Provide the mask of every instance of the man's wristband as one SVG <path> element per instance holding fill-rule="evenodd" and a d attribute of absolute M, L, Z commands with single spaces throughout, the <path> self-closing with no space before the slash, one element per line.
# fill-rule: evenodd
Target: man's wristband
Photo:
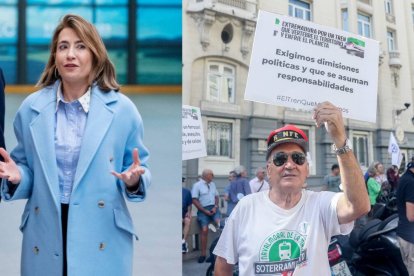
<path fill-rule="evenodd" d="M 352 146 L 348 138 L 345 141 L 345 145 L 339 148 L 337 148 L 335 144 L 332 144 L 332 152 L 338 155 L 341 155 L 346 153 L 352 151 Z"/>

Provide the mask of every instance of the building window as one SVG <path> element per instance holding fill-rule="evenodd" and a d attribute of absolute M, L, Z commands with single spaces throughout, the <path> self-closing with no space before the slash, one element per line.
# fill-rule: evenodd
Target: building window
<path fill-rule="evenodd" d="M 223 4 L 242 9 L 246 9 L 246 0 L 218 0 L 218 2 Z M 197 0 L 197 2 L 200 2 L 200 0 Z"/>
<path fill-rule="evenodd" d="M 304 1 L 296 0 L 289 0 L 289 16 L 295 17 L 310 21 L 311 19 L 311 11 L 310 4 Z"/>
<path fill-rule="evenodd" d="M 137 82 L 141 84 L 181 84 L 182 80 L 182 21 L 181 17 L 182 11 L 181 7 L 182 5 L 182 0 L 138 0 L 137 11 L 137 21 L 136 23 L 138 51 L 136 53 L 136 60 Z"/>
<path fill-rule="evenodd" d="M 234 34 L 233 27 L 231 24 L 227 24 L 223 29 L 221 33 L 221 38 L 223 43 L 227 44 L 231 42 L 233 38 L 233 32 Z"/>
<path fill-rule="evenodd" d="M 392 15 L 393 13 L 392 0 L 385 0 L 385 10 L 386 14 Z"/>
<path fill-rule="evenodd" d="M 122 84 L 163 84 L 170 85 L 181 84 L 182 78 L 182 55 L 181 0 L 77 0 L 28 0 L 24 1 L 10 0 L 0 0 L 0 66 L 4 70 L 7 84 L 33 84 L 37 82 L 44 68 L 48 58 L 52 34 L 61 18 L 68 13 L 80 15 L 95 25 L 104 42 L 111 60 L 115 65 L 118 81 Z M 17 20 L 23 16 L 26 20 Z M 18 7 L 19 2 L 25 3 Z"/>
<path fill-rule="evenodd" d="M 358 34 L 362 36 L 364 36 L 370 38 L 372 33 L 371 28 L 371 18 L 370 16 L 359 13 L 358 14 Z"/>
<path fill-rule="evenodd" d="M 368 144 L 368 134 L 354 134 L 353 137 L 353 150 L 358 161 L 359 161 L 360 165 L 364 167 L 368 167 L 369 165 Z"/>
<path fill-rule="evenodd" d="M 348 15 L 348 11 L 347 9 L 343 9 L 341 13 L 342 21 L 342 28 L 344 31 L 348 31 L 349 30 Z"/>
<path fill-rule="evenodd" d="M 208 121 L 207 132 L 207 154 L 210 156 L 222 156 L 232 158 L 232 123 L 212 121 Z"/>
<path fill-rule="evenodd" d="M 36 83 L 46 63 L 53 32 L 61 18 L 68 13 L 68 7 L 70 8 L 70 12 L 81 16 L 95 25 L 104 42 L 111 60 L 116 66 L 117 78 L 120 83 L 127 83 L 127 69 L 128 53 L 126 50 L 128 43 L 128 9 L 126 0 L 119 1 L 114 4 L 110 1 L 99 1 L 97 5 L 85 0 L 57 1 L 35 0 L 27 0 L 26 21 L 27 60 L 26 64 L 27 80 L 28 83 Z"/>
<path fill-rule="evenodd" d="M 387 33 L 387 37 L 388 51 L 394 51 L 396 50 L 395 33 L 396 32 L 392 31 L 388 30 Z"/>
<path fill-rule="evenodd" d="M 234 85 L 235 75 L 235 67 L 227 64 L 217 63 L 211 63 L 208 68 L 207 99 L 211 101 L 227 103 L 235 103 L 235 89 Z"/>

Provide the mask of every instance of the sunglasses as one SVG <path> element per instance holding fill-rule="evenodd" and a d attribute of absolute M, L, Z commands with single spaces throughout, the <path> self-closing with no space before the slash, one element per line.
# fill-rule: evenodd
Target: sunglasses
<path fill-rule="evenodd" d="M 304 164 L 306 160 L 306 156 L 304 153 L 300 152 L 293 152 L 289 154 L 284 152 L 278 152 L 273 155 L 273 163 L 277 166 L 279 167 L 283 165 L 288 161 L 288 157 L 291 156 L 291 158 L 295 164 L 299 165 L 303 165 Z"/>

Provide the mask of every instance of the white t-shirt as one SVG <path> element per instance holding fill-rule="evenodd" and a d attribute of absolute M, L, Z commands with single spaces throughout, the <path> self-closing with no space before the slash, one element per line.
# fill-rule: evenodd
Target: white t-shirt
<path fill-rule="evenodd" d="M 229 264 L 239 263 L 239 269 L 240 275 L 281 275 L 285 271 L 291 271 L 283 275 L 331 275 L 327 254 L 329 242 L 332 236 L 340 234 L 349 234 L 353 227 L 353 223 L 340 225 L 337 216 L 336 207 L 339 197 L 343 193 L 323 192 L 316 192 L 303 190 L 301 199 L 297 205 L 290 210 L 286 210 L 279 207 L 270 200 L 268 191 L 261 192 L 249 195 L 243 198 L 235 208 L 226 222 L 225 228 L 213 253 L 226 259 Z"/>
<path fill-rule="evenodd" d="M 251 179 L 249 183 L 251 191 L 251 193 L 257 193 L 260 187 L 260 191 L 258 192 L 262 191 L 269 190 L 269 185 L 267 181 L 266 180 L 260 181 L 259 180 L 256 176 L 255 178 Z M 263 182 L 263 187 L 262 185 Z"/>

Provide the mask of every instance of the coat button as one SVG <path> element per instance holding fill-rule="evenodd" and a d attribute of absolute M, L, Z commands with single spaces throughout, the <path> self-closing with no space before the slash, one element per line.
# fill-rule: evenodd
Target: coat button
<path fill-rule="evenodd" d="M 37 206 L 34 208 L 35 214 L 39 214 L 40 210 L 41 209 Z"/>
<path fill-rule="evenodd" d="M 99 250 L 103 251 L 104 250 L 106 246 L 105 243 L 101 242 L 99 246 Z"/>
<path fill-rule="evenodd" d="M 98 207 L 100 208 L 104 208 L 105 204 L 106 203 L 102 200 L 101 199 L 98 203 Z"/>
<path fill-rule="evenodd" d="M 36 245 L 33 249 L 34 254 L 37 255 L 39 254 L 39 249 Z"/>

